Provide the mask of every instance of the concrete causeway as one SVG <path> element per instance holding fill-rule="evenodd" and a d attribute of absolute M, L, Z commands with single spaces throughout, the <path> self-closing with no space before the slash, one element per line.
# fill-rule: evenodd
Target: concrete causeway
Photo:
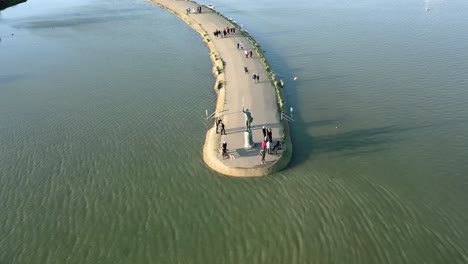
<path fill-rule="evenodd" d="M 226 135 L 216 134 L 214 118 L 212 121 L 213 127 L 208 130 L 203 151 L 203 157 L 206 164 L 214 170 L 225 175 L 243 177 L 268 175 L 285 168 L 291 159 L 292 149 L 287 121 L 280 121 L 280 109 L 283 103 L 279 95 L 281 88 L 276 89 L 274 81 L 267 71 L 268 65 L 264 63 L 264 59 L 253 42 L 249 41 L 249 35 L 241 33 L 237 25 L 210 8 L 201 5 L 202 13 L 193 13 L 200 5 L 192 1 L 164 0 L 149 0 L 173 13 L 199 33 L 210 50 L 210 57 L 213 62 L 213 73 L 216 78 L 215 89 L 217 93 L 216 116 L 222 119 L 226 129 Z M 270 155 L 266 154 L 265 163 L 261 164 L 260 152 L 263 135 L 262 126 L 271 127 L 272 131 L 273 145 L 277 141 L 283 141 L 283 148 L 276 154 Z M 251 127 L 254 147 L 248 150 L 244 146 L 245 119 L 242 109 L 243 105 L 251 111 L 253 119 Z M 236 29 L 236 34 L 229 34 L 224 38 L 216 38 L 213 33 L 217 30 L 222 30 L 227 27 Z M 219 150 L 220 146 L 223 141 L 227 142 L 229 158 L 223 158 Z M 255 72 L 261 77 L 258 83 L 254 82 L 252 76 Z M 244 50 L 253 51 L 253 57 L 246 58 Z M 242 43 L 244 49 L 237 49 L 237 43 Z M 245 73 L 244 67 L 248 67 L 249 73 Z M 191 13 L 187 15 L 187 8 L 191 9 Z"/>

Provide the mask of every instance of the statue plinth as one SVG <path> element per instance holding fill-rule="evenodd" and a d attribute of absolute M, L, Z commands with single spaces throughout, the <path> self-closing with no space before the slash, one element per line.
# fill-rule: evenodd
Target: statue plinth
<path fill-rule="evenodd" d="M 248 149 L 253 148 L 255 144 L 253 142 L 252 138 L 252 134 L 251 130 L 247 130 L 249 131 L 245 131 L 244 134 L 245 142 L 244 147 Z"/>

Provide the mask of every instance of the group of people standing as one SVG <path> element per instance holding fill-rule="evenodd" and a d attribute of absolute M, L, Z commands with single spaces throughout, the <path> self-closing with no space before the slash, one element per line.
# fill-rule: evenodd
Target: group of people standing
<path fill-rule="evenodd" d="M 193 11 L 193 13 L 202 13 L 202 8 L 201 6 L 197 6 L 196 11 Z M 192 13 L 192 10 L 189 6 L 186 10 L 186 14 L 188 15 Z"/>
<path fill-rule="evenodd" d="M 266 128 L 268 127 L 263 126 L 262 129 L 263 136 L 262 141 L 260 153 L 261 159 L 261 164 L 264 164 L 265 162 L 265 157 L 266 153 L 271 154 L 271 148 L 272 136 L 272 132 L 270 127 Z"/>
<path fill-rule="evenodd" d="M 280 148 L 280 141 L 277 141 L 275 145 L 273 147 L 272 138 L 272 131 L 270 127 L 266 128 L 267 127 L 263 126 L 262 131 L 263 134 L 262 145 L 260 152 L 261 160 L 261 164 L 265 164 L 265 156 L 267 152 L 270 155 L 274 154 L 275 150 Z"/>
<path fill-rule="evenodd" d="M 218 130 L 220 127 L 220 134 L 223 135 L 223 134 L 226 135 L 225 128 L 225 126 L 221 118 L 217 117 L 215 117 L 216 132 L 218 135 Z M 222 156 L 224 158 L 228 157 L 227 150 L 227 142 L 225 141 L 224 140 L 221 146 Z"/>
<path fill-rule="evenodd" d="M 224 37 L 224 38 L 229 34 L 235 34 L 235 29 L 234 27 L 230 28 L 231 27 L 227 27 L 222 30 L 222 31 L 218 29 L 215 31 L 213 33 L 216 38 Z"/>

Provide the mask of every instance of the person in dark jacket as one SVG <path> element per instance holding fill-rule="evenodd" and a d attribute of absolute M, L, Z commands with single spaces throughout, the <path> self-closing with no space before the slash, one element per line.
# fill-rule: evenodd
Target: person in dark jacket
<path fill-rule="evenodd" d="M 272 131 L 270 127 L 268 127 L 267 132 L 268 140 L 271 144 L 272 140 Z"/>
<path fill-rule="evenodd" d="M 224 122 L 221 122 L 221 130 L 220 134 L 223 135 L 223 134 L 226 135 Z"/>
<path fill-rule="evenodd" d="M 222 153 L 223 157 L 227 157 L 227 142 L 225 141 L 223 141 L 222 146 Z"/>

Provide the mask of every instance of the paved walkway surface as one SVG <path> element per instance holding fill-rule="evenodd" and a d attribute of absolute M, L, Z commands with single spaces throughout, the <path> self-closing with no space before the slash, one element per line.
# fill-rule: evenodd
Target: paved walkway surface
<path fill-rule="evenodd" d="M 272 131 L 273 144 L 281 140 L 283 135 L 275 88 L 262 62 L 246 37 L 242 36 L 237 28 L 235 34 L 228 34 L 226 38 L 216 38 L 212 32 L 233 26 L 230 22 L 209 8 L 202 7 L 202 12 L 187 14 L 187 9 L 196 10 L 199 4 L 188 1 L 166 0 L 150 0 L 150 1 L 166 8 L 174 13 L 200 33 L 213 53 L 217 53 L 225 63 L 223 74 L 217 78 L 225 83 L 218 93 L 218 99 L 216 115 L 223 120 L 226 128 L 226 135 L 215 134 L 214 118 L 212 128 L 208 131 L 206 143 L 204 149 L 204 161 L 212 168 L 224 174 L 234 176 L 259 176 L 272 173 L 271 167 L 279 161 L 283 156 L 281 151 L 274 155 L 266 155 L 266 163 L 262 165 L 259 154 L 263 135 L 262 126 L 271 127 Z M 253 140 L 255 144 L 253 148 L 249 149 L 244 148 L 245 117 L 242 111 L 243 103 L 245 108 L 250 110 L 253 120 L 251 127 Z M 230 158 L 224 160 L 218 150 L 223 141 L 227 142 Z M 260 77 L 260 82 L 254 82 L 252 76 L 256 72 Z M 246 58 L 244 51 L 253 51 L 252 57 Z M 237 49 L 237 43 L 242 43 L 245 49 Z M 244 67 L 248 68 L 249 73 L 245 73 Z M 283 167 L 289 162 L 290 156 Z M 203 34 L 203 29 L 207 34 Z"/>

